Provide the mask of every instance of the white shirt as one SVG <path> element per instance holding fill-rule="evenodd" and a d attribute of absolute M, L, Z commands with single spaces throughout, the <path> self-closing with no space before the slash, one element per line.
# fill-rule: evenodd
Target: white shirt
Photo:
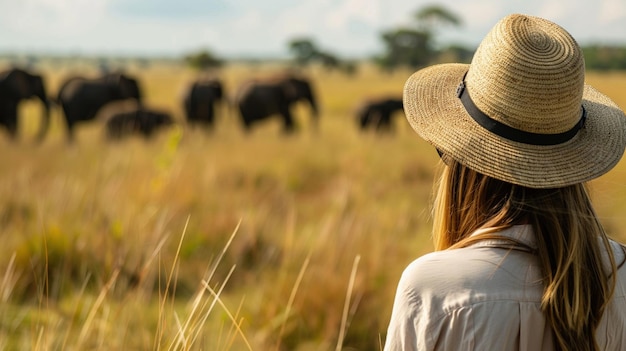
<path fill-rule="evenodd" d="M 536 256 L 527 251 L 502 248 L 502 241 L 491 240 L 478 243 L 466 248 L 438 251 L 423 256 L 412 262 L 403 273 L 398 286 L 385 344 L 384 351 L 401 350 L 553 350 L 553 334 L 540 308 L 540 303 L 543 291 L 539 262 Z M 618 270 L 615 293 L 603 316 L 596 333 L 597 341 L 602 350 L 626 350 L 626 266 Z M 528 225 L 514 226 L 497 234 L 511 237 L 531 247 L 536 247 L 532 228 Z M 617 265 L 626 258 L 621 245 L 611 241 Z"/>

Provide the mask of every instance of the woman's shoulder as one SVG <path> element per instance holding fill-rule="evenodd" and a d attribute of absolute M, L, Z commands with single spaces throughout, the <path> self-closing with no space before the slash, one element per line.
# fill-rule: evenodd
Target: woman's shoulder
<path fill-rule="evenodd" d="M 445 273 L 452 276 L 459 274 L 465 275 L 470 274 L 481 274 L 485 271 L 491 271 L 498 268 L 503 268 L 507 270 L 520 264 L 524 266 L 534 266 L 538 265 L 536 258 L 532 253 L 523 246 L 517 248 L 513 243 L 504 240 L 483 240 L 468 247 L 434 251 L 417 258 L 408 265 L 405 271 L 408 273 L 416 273 L 422 275 L 428 276 L 428 273 Z M 504 231 L 501 238 L 509 238 L 512 231 Z"/>
<path fill-rule="evenodd" d="M 473 246 L 459 249 L 437 251 L 427 254 L 411 262 L 405 269 L 400 280 L 400 288 L 421 298 L 439 296 L 454 297 L 457 302 L 463 300 L 463 304 L 499 300 L 522 300 L 531 301 L 540 300 L 542 288 L 541 279 L 541 271 L 537 260 L 532 254 L 522 251 L 492 247 Z"/>
<path fill-rule="evenodd" d="M 421 283 L 430 281 L 451 280 L 457 280 L 464 281 L 468 279 L 475 281 L 484 279 L 499 269 L 509 270 L 509 266 L 513 266 L 521 263 L 526 265 L 530 264 L 531 258 L 525 253 L 520 254 L 511 250 L 489 247 L 474 246 L 470 247 L 431 252 L 416 259 L 407 266 L 404 271 L 402 276 Z"/>

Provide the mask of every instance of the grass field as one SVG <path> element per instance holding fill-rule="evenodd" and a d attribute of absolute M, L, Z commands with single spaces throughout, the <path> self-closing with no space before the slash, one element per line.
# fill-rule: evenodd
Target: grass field
<path fill-rule="evenodd" d="M 351 114 L 355 106 L 365 96 L 400 93 L 409 71 L 384 74 L 366 67 L 355 77 L 314 69 L 309 72 L 322 105 L 319 130 L 312 130 L 306 106 L 297 106 L 299 134 L 283 137 L 278 120 L 265 123 L 248 136 L 243 133 L 236 117 L 223 107 L 217 129 L 211 135 L 179 126 L 148 141 L 133 139 L 113 144 L 104 142 L 101 123 L 79 125 L 76 145 L 66 145 L 60 111 L 53 110 L 51 131 L 42 146 L 32 142 L 39 120 L 40 105 L 30 101 L 21 108 L 23 127 L 18 144 L 0 137 L 3 154 L 0 175 L 0 350 L 358 350 L 378 350 L 384 337 L 399 274 L 411 260 L 431 250 L 429 205 L 432 179 L 438 160 L 436 152 L 412 132 L 401 114 L 397 116 L 395 134 L 384 136 L 359 132 Z M 148 104 L 170 110 L 182 121 L 180 95 L 195 73 L 178 66 L 164 64 L 129 68 L 140 80 Z M 591 184 L 598 211 L 613 238 L 626 240 L 626 165 L 623 160 L 614 170 Z M 588 73 L 588 82 L 615 100 L 623 110 L 626 106 L 626 73 Z M 229 66 L 221 74 L 229 93 L 247 77 L 269 74 L 278 67 L 252 66 Z M 78 67 L 49 67 L 44 74 L 51 95 L 63 79 Z"/>

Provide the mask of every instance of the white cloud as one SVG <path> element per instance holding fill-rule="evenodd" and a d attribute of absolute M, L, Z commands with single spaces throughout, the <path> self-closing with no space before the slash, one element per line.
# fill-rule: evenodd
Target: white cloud
<path fill-rule="evenodd" d="M 559 22 L 565 18 L 570 13 L 574 11 L 571 6 L 566 6 L 563 0 L 544 0 L 536 7 L 539 11 L 531 13 L 532 14 L 544 18 L 548 19 L 555 22 Z"/>
<path fill-rule="evenodd" d="M 241 14 L 238 18 L 230 22 L 230 26 L 236 28 L 245 28 L 251 31 L 256 28 L 263 26 L 267 26 L 268 25 L 259 12 L 255 10 L 247 10 Z M 224 35 L 227 35 L 229 31 L 225 31 Z"/>
<path fill-rule="evenodd" d="M 603 0 L 600 5 L 600 11 L 598 19 L 601 21 L 606 22 L 626 21 L 626 5 L 623 0 Z M 624 31 L 626 31 L 626 24 L 624 24 Z"/>
<path fill-rule="evenodd" d="M 270 26 L 277 37 L 283 38 L 290 37 L 297 35 L 306 35 L 311 36 L 315 31 L 316 27 L 321 20 L 326 8 L 328 1 L 321 1 L 317 2 L 302 2 L 294 3 L 292 6 L 286 7 L 273 18 Z"/>
<path fill-rule="evenodd" d="M 328 12 L 325 22 L 330 28 L 341 29 L 346 29 L 350 21 L 357 20 L 368 24 L 373 27 L 380 25 L 380 3 L 376 0 L 344 0 L 341 4 L 337 5 L 333 10 Z"/>
<path fill-rule="evenodd" d="M 91 28 L 97 25 L 106 13 L 107 0 L 93 0 L 89 1 L 77 0 L 22 0 L 18 1 L 5 2 L 0 8 L 1 17 L 0 18 L 5 26 L 20 33 L 31 34 L 42 34 L 47 36 L 56 35 L 70 35 L 77 34 L 86 28 Z"/>
<path fill-rule="evenodd" d="M 164 10 L 172 6 L 150 6 L 150 17 L 141 10 L 142 3 L 155 5 L 151 1 L 123 0 L 0 0 L 0 50 L 107 52 L 169 53 L 176 55 L 201 47 L 208 47 L 217 53 L 227 55 L 243 53 L 253 55 L 272 55 L 287 52 L 287 41 L 296 36 L 311 36 L 323 48 L 340 55 L 347 54 L 369 53 L 379 50 L 381 31 L 413 24 L 413 13 L 425 6 L 433 4 L 432 0 L 263 0 L 207 0 L 216 2 L 201 8 L 203 16 L 182 16 L 183 9 L 176 14 Z M 509 13 L 523 13 L 544 17 L 563 25 L 578 41 L 601 40 L 626 43 L 626 3 L 622 0 L 601 0 L 594 2 L 583 0 L 439 0 L 438 4 L 460 16 L 464 25 L 459 28 L 442 28 L 437 39 L 441 43 L 452 42 L 469 45 L 476 45 L 500 18 Z M 186 0 L 185 5 L 194 4 L 196 0 Z M 158 0 L 161 5 L 167 0 Z"/>

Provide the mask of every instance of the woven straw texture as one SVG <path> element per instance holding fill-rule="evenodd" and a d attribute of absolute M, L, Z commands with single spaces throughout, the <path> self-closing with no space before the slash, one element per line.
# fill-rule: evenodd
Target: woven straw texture
<path fill-rule="evenodd" d="M 626 143 L 626 116 L 609 98 L 584 83 L 584 61 L 580 48 L 572 37 L 558 25 L 540 18 L 521 15 L 510 15 L 499 21 L 478 47 L 471 64 L 445 64 L 428 67 L 413 74 L 407 81 L 404 88 L 404 108 L 408 121 L 418 134 L 445 154 L 468 167 L 486 175 L 512 183 L 535 188 L 547 188 L 560 187 L 591 180 L 609 171 L 622 157 Z M 540 134 L 557 134 L 571 129 L 581 118 L 581 104 L 585 108 L 587 117 L 583 128 L 570 140 L 557 145 L 541 146 L 512 141 L 494 134 L 477 124 L 468 114 L 455 93 L 466 72 L 466 90 L 478 108 L 493 119 L 517 129 Z"/>

